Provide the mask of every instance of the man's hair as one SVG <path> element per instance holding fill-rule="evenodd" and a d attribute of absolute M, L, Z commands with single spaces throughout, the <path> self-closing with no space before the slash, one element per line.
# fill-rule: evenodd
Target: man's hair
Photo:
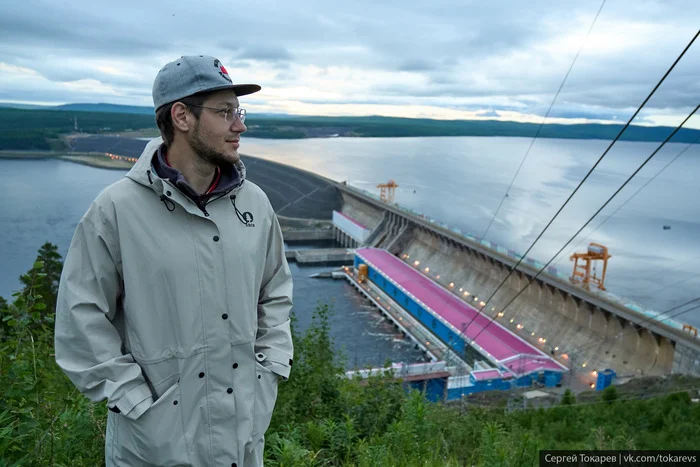
<path fill-rule="evenodd" d="M 174 139 L 174 128 L 171 115 L 171 110 L 173 105 L 178 102 L 183 103 L 192 113 L 198 120 L 202 112 L 201 106 L 213 92 L 202 92 L 178 100 L 160 107 L 156 112 L 156 123 L 159 129 L 164 142 L 167 148 L 171 145 Z"/>

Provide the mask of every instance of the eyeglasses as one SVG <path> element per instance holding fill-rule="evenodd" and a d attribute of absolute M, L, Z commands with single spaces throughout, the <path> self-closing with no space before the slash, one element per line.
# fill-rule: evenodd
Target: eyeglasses
<path fill-rule="evenodd" d="M 234 107 L 227 107 L 223 109 L 209 107 L 200 105 L 192 104 L 187 104 L 188 106 L 197 107 L 205 109 L 211 110 L 217 113 L 223 114 L 225 122 L 232 123 L 236 117 L 244 124 L 247 113 L 245 109 Z"/>

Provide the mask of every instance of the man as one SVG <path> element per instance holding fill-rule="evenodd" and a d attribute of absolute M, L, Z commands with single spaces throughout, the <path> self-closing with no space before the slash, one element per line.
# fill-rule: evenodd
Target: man
<path fill-rule="evenodd" d="M 285 257 L 281 228 L 267 197 L 259 187 L 245 180 L 246 171 L 238 153 L 240 135 L 247 130 L 238 97 L 260 91 L 260 85 L 234 84 L 220 61 L 210 56 L 186 56 L 165 65 L 154 80 L 153 97 L 161 137 L 149 142 L 135 165 L 124 178 L 101 192 L 78 224 L 66 258 L 57 299 L 55 343 L 56 362 L 79 389 L 93 401 L 107 400 L 106 465 L 131 466 L 262 466 L 265 433 L 277 398 L 278 380 L 289 376 L 293 355 L 289 316 L 292 303 L 292 278 Z"/>

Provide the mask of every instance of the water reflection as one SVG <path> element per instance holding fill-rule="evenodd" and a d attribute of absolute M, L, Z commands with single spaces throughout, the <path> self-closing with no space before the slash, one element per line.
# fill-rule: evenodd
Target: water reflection
<path fill-rule="evenodd" d="M 406 207 L 446 223 L 464 233 L 480 236 L 488 225 L 532 139 L 526 138 L 487 138 L 439 137 L 431 138 L 342 138 L 299 140 L 258 140 L 244 137 L 242 152 L 305 169 L 377 193 L 376 185 L 391 179 L 397 180 L 396 201 Z M 696 180 L 700 170 L 700 148 L 693 146 L 616 214 L 618 207 L 688 145 L 669 143 L 565 250 L 553 264 L 568 275 L 573 267 L 568 258 L 573 251 L 582 251 L 590 241 L 606 244 L 612 253 L 606 284 L 612 292 L 636 300 L 649 307 L 663 310 L 695 297 L 700 283 L 700 261 L 688 261 L 700 257 L 700 186 Z M 56 242 L 64 255 L 78 219 L 103 187 L 123 177 L 124 172 L 95 169 L 60 161 L 4 161 L 0 161 L 0 224 L 3 228 L 0 252 L 3 269 L 0 279 L 0 295 L 7 296 L 18 287 L 18 277 L 30 267 L 37 250 L 45 240 Z M 492 242 L 523 253 L 606 148 L 609 141 L 537 140 L 487 236 Z M 633 171 L 658 145 L 651 143 L 622 143 L 616 145 L 528 255 L 546 263 Z M 700 311 L 684 316 L 685 321 L 700 327 Z"/>
<path fill-rule="evenodd" d="M 433 138 L 344 138 L 280 141 L 245 139 L 243 147 L 245 153 L 305 169 L 377 193 L 376 185 L 391 178 L 397 181 L 396 202 L 475 236 L 481 235 L 490 221 L 531 141 L 527 138 L 489 138 L 437 137 Z M 582 251 L 590 241 L 606 244 L 612 253 L 606 284 L 611 291 L 642 302 L 646 306 L 662 310 L 695 297 L 700 273 L 700 261 L 678 266 L 691 257 L 700 255 L 700 204 L 700 187 L 694 179 L 700 171 L 700 149 L 694 145 L 601 227 L 597 227 L 687 145 L 669 144 L 659 152 L 600 214 L 562 253 L 553 264 L 568 275 L 573 267 L 567 258 L 575 251 Z M 493 242 L 523 253 L 534 240 L 611 142 L 600 140 L 540 140 L 534 145 L 487 236 Z M 528 255 L 543 262 L 547 262 L 624 181 L 655 149 L 656 149 L 657 143 L 617 143 Z M 649 295 L 649 280 L 644 278 L 657 271 L 653 283 L 662 289 Z M 700 312 L 682 316 L 687 321 L 700 326 Z M 670 225 L 671 229 L 663 230 L 663 225 Z"/>

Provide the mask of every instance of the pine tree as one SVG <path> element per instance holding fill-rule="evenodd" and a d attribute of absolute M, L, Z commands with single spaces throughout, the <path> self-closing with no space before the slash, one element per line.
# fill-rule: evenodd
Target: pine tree
<path fill-rule="evenodd" d="M 34 280 L 39 282 L 35 284 L 36 292 L 42 296 L 42 300 L 47 307 L 42 314 L 54 314 L 59 283 L 63 265 L 62 257 L 58 252 L 58 247 L 50 242 L 46 242 L 38 251 L 38 255 L 35 261 L 44 263 L 39 272 L 46 275 Z M 29 272 L 19 277 L 25 291 L 30 285 L 32 279 Z"/>
<path fill-rule="evenodd" d="M 0 342 L 3 342 L 5 339 L 6 334 L 7 336 L 8 326 L 4 318 L 8 315 L 8 304 L 6 300 L 0 295 Z"/>
<path fill-rule="evenodd" d="M 561 405 L 571 405 L 575 403 L 576 399 L 574 395 L 571 391 L 570 389 L 566 389 L 565 393 L 564 393 L 561 401 Z"/>

